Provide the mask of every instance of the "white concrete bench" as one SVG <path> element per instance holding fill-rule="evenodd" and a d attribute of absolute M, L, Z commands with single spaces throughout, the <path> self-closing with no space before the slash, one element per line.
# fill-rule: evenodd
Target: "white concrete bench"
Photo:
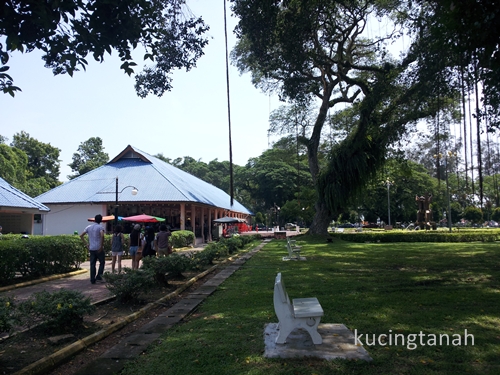
<path fill-rule="evenodd" d="M 286 245 L 288 253 L 288 257 L 285 257 L 284 260 L 288 260 L 293 259 L 300 260 L 300 255 L 301 247 L 296 245 L 296 241 L 294 240 L 290 240 L 288 236 L 287 239 L 287 243 Z"/>
<path fill-rule="evenodd" d="M 287 242 L 292 248 L 296 248 L 300 249 L 302 247 L 297 245 L 296 244 L 296 240 L 292 239 L 289 237 L 287 237 Z"/>
<path fill-rule="evenodd" d="M 324 314 L 323 310 L 317 298 L 307 298 L 293 299 L 291 303 L 282 278 L 281 273 L 278 273 L 275 280 L 274 293 L 274 309 L 279 321 L 279 331 L 276 340 L 276 344 L 284 344 L 290 333 L 296 328 L 305 330 L 309 333 L 314 344 L 322 344 L 322 337 L 317 331 L 321 318 Z"/>

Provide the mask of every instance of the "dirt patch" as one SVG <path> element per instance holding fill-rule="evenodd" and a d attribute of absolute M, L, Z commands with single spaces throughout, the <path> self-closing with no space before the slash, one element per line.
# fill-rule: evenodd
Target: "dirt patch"
<path fill-rule="evenodd" d="M 54 332 L 49 332 L 41 326 L 9 338 L 0 342 L 0 374 L 12 374 L 33 363 L 64 348 L 72 343 L 104 328 L 143 308 L 147 303 L 155 301 L 175 290 L 196 274 L 185 274 L 183 278 L 170 280 L 168 286 L 156 287 L 149 293 L 141 295 L 141 302 L 123 304 L 115 300 L 96 306 L 95 312 L 91 315 L 84 317 L 84 323 L 80 330 L 70 332 L 75 337 L 54 344 L 48 339 L 54 336 Z M 151 309 L 138 319 L 76 355 L 50 373 L 54 375 L 69 375 L 74 373 L 108 350 L 124 337 L 138 329 L 167 310 L 187 295 L 216 274 L 219 270 L 211 273 L 195 283 L 178 296 Z"/>

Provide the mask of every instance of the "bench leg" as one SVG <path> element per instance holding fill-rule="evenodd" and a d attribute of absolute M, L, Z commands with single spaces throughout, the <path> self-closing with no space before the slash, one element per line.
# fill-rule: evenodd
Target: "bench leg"
<path fill-rule="evenodd" d="M 287 338 L 294 329 L 297 328 L 306 330 L 309 334 L 312 340 L 313 344 L 317 345 L 322 344 L 322 338 L 317 330 L 320 323 L 321 317 L 316 317 L 314 318 L 301 318 L 301 321 L 298 325 L 296 321 L 286 324 L 282 324 L 282 322 L 279 322 L 278 329 L 279 330 L 278 335 L 275 341 L 276 344 L 284 344 Z"/>
<path fill-rule="evenodd" d="M 322 344 L 322 338 L 320 334 L 318 333 L 317 328 L 318 327 L 311 327 L 306 329 L 310 335 L 313 343 L 316 345 Z"/>
<path fill-rule="evenodd" d="M 282 324 L 282 322 L 280 322 L 278 326 L 278 335 L 275 341 L 276 344 L 284 344 L 286 341 L 286 339 L 293 330 L 294 330 L 295 326 L 291 324 Z"/>

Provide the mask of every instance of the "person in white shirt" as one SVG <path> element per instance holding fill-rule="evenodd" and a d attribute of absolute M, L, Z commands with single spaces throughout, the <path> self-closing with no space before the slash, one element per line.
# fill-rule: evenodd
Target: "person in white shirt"
<path fill-rule="evenodd" d="M 98 281 L 102 281 L 102 275 L 104 271 L 105 261 L 105 254 L 103 250 L 104 236 L 104 228 L 100 224 L 102 220 L 102 216 L 99 214 L 94 217 L 95 223 L 88 226 L 85 229 L 80 235 L 81 238 L 90 252 L 90 280 L 93 285 Z M 99 260 L 99 268 L 96 276 L 96 264 Z M 88 235 L 88 242 L 85 241 L 85 235 Z"/>

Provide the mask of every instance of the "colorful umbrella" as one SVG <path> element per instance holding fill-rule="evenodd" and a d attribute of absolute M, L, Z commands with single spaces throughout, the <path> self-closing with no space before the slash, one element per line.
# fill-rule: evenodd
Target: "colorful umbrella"
<path fill-rule="evenodd" d="M 111 221 L 115 219 L 114 215 L 109 215 L 111 216 L 106 216 L 102 217 L 102 222 L 106 222 Z M 95 218 L 88 218 L 88 221 L 93 222 L 95 221 Z"/>
<path fill-rule="evenodd" d="M 148 215 L 142 214 L 141 215 L 137 215 L 128 217 L 125 217 L 121 218 L 125 221 L 138 222 L 158 222 L 165 221 L 165 219 Z"/>
<path fill-rule="evenodd" d="M 228 216 L 221 218 L 213 220 L 213 222 L 218 223 L 238 223 L 245 222 L 245 220 L 236 218 L 234 217 L 226 217 Z"/>

